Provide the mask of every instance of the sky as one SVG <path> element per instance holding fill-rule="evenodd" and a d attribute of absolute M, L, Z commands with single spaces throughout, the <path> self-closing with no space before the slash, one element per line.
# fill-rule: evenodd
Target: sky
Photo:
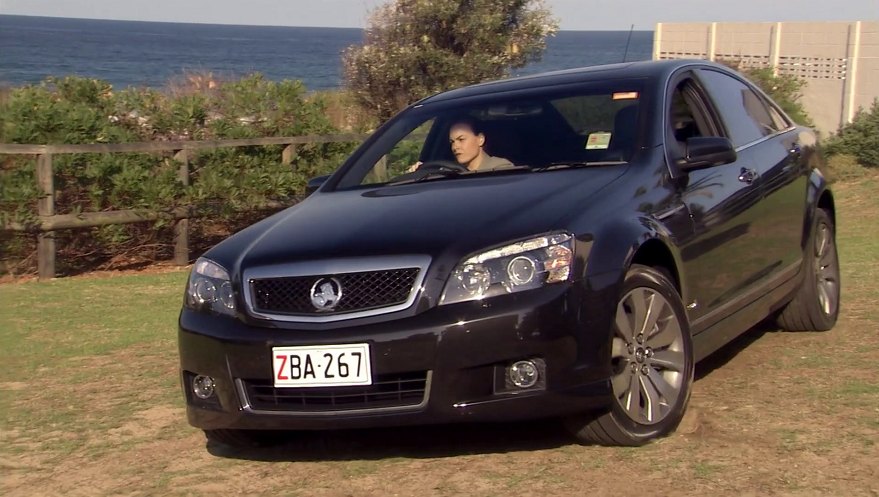
<path fill-rule="evenodd" d="M 386 0 L 0 0 L 0 14 L 105 19 L 259 25 L 347 27 L 367 27 L 369 11 Z M 627 30 L 633 25 L 635 30 L 653 30 L 657 22 L 804 21 L 832 21 L 879 20 L 879 0 L 733 0 L 545 0 L 563 30 Z"/>

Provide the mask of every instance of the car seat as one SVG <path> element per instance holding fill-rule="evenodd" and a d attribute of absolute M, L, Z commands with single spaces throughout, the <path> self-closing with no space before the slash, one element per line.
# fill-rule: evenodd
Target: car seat
<path fill-rule="evenodd" d="M 606 160 L 613 161 L 628 161 L 634 150 L 637 137 L 637 118 L 638 104 L 632 104 L 617 111 L 614 117 L 614 123 L 613 130 L 606 154 Z"/>

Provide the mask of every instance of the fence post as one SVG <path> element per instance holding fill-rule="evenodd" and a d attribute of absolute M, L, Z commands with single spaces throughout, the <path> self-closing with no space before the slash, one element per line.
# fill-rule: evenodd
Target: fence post
<path fill-rule="evenodd" d="M 375 165 L 373 173 L 375 177 L 376 182 L 387 182 L 389 179 L 387 172 L 387 160 L 388 156 L 385 153 L 381 158 Z"/>
<path fill-rule="evenodd" d="M 189 222 L 188 217 L 175 221 L 175 231 L 174 264 L 184 266 L 189 263 L 189 244 L 188 240 Z M 189 155 L 187 150 L 178 150 L 174 156 L 174 160 L 180 163 L 178 174 L 178 178 L 184 186 L 189 186 L 190 182 L 189 173 Z"/>
<path fill-rule="evenodd" d="M 52 154 L 44 153 L 37 156 L 36 177 L 41 194 L 38 203 L 38 214 L 42 222 L 47 217 L 55 215 L 55 206 L 54 199 L 55 195 Z M 40 280 L 54 278 L 56 271 L 56 243 L 54 231 L 41 231 L 38 235 L 38 276 Z"/>
<path fill-rule="evenodd" d="M 282 164 L 287 165 L 292 164 L 292 161 L 295 156 L 296 152 L 296 144 L 290 144 L 286 146 L 282 152 Z"/>

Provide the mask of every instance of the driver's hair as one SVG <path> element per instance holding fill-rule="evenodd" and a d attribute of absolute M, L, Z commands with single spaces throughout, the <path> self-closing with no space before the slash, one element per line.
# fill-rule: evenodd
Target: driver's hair
<path fill-rule="evenodd" d="M 469 127 L 476 135 L 480 134 L 484 134 L 484 129 L 482 123 L 477 119 L 469 115 L 462 115 L 452 118 L 449 122 L 449 130 L 451 130 L 454 126 L 463 124 Z"/>

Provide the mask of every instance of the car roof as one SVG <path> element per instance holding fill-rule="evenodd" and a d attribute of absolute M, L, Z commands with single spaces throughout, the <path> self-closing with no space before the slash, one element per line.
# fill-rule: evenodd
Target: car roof
<path fill-rule="evenodd" d="M 421 100 L 418 104 L 432 103 L 503 92 L 525 90 L 576 83 L 616 79 L 634 79 L 641 78 L 662 80 L 679 68 L 696 65 L 727 69 L 723 66 L 704 60 L 676 59 L 677 60 L 642 61 L 592 66 L 554 71 L 476 84 L 440 93 Z"/>

